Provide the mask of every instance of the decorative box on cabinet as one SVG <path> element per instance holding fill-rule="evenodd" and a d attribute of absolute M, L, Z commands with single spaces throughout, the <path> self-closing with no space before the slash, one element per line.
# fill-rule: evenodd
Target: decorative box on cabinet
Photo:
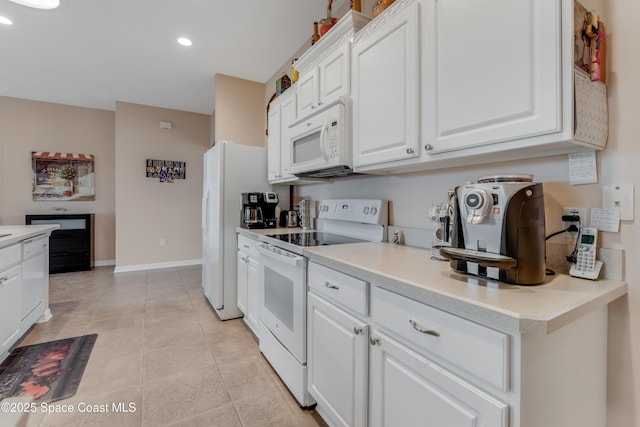
<path fill-rule="evenodd" d="M 544 156 L 604 148 L 607 139 L 575 134 L 577 116 L 606 129 L 606 97 L 602 83 L 586 83 L 600 98 L 599 107 L 587 117 L 576 101 L 573 59 L 573 0 L 515 0 L 504 4 L 495 2 L 416 0 L 398 0 L 354 37 L 354 82 L 364 78 L 364 83 L 354 83 L 354 165 L 357 172 L 388 173 L 440 168 Z M 377 85 L 377 103 L 357 98 L 374 96 L 365 87 L 368 73 L 375 67 L 357 63 L 357 57 L 367 53 L 365 48 L 381 52 L 371 57 L 377 58 L 378 73 L 385 72 L 380 57 L 388 55 L 395 64 L 396 79 L 400 84 Z M 375 133 L 369 128 L 382 119 L 375 111 L 393 112 L 401 108 L 404 114 L 389 114 L 385 128 Z M 400 30 L 401 14 L 408 20 L 417 20 L 416 35 Z M 417 102 L 409 103 L 408 83 L 419 89 Z M 408 57 L 419 51 L 418 62 L 407 71 Z M 396 33 L 394 49 L 380 42 Z M 358 122 L 358 104 L 365 118 Z M 408 9 L 415 1 L 417 8 Z M 407 95 L 397 93 L 403 88 Z M 392 102 L 393 108 L 383 104 Z M 404 40 L 398 34 L 406 35 Z"/>
<path fill-rule="evenodd" d="M 49 273 L 54 273 L 89 270 L 93 267 L 94 259 L 94 214 L 61 214 L 59 215 L 26 215 L 26 224 L 59 224 L 60 228 L 51 233 L 49 245 Z"/>

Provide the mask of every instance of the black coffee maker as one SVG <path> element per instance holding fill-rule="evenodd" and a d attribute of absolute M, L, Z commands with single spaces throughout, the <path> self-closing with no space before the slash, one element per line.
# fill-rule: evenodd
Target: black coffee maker
<path fill-rule="evenodd" d="M 276 193 L 270 192 L 264 192 L 262 193 L 254 192 L 242 193 L 242 201 L 241 224 L 241 228 L 274 228 L 277 226 L 276 211 L 276 207 L 278 203 L 278 197 Z"/>

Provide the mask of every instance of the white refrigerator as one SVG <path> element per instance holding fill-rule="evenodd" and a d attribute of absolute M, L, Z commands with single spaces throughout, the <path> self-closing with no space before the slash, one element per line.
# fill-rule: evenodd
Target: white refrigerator
<path fill-rule="evenodd" d="M 237 306 L 237 238 L 235 229 L 240 226 L 241 212 L 241 192 L 261 192 L 271 190 L 267 181 L 267 155 L 266 148 L 249 146 L 223 141 L 219 141 L 204 154 L 204 174 L 202 209 L 203 252 L 202 284 L 205 294 L 211 305 L 222 320 L 235 318 L 243 316 Z"/>

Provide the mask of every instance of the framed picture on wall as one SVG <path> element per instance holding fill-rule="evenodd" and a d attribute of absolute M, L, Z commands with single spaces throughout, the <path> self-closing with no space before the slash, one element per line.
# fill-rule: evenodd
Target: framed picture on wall
<path fill-rule="evenodd" d="M 31 152 L 33 177 L 32 182 L 32 195 L 34 201 L 95 201 L 94 168 L 94 156 L 90 154 L 67 153 L 57 152 Z"/>
<path fill-rule="evenodd" d="M 146 178 L 156 178 L 163 183 L 173 183 L 175 179 L 186 179 L 186 162 L 177 161 L 146 159 Z"/>

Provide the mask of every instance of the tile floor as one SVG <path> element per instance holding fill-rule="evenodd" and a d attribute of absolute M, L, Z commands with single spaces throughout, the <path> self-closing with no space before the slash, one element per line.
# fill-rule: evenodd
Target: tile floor
<path fill-rule="evenodd" d="M 18 345 L 24 345 L 97 332 L 98 338 L 76 395 L 56 403 L 73 405 L 77 413 L 67 414 L 35 412 L 30 415 L 28 426 L 205 426 L 209 427 L 262 426 L 291 426 L 299 427 L 325 425 L 314 410 L 301 410 L 258 349 L 256 341 L 240 319 L 221 322 L 206 301 L 201 286 L 201 270 L 199 266 L 114 274 L 112 267 L 99 267 L 90 272 L 55 274 L 50 277 L 50 304 L 54 317 L 50 322 L 36 325 Z M 127 413 L 78 413 L 81 404 L 111 406 L 113 402 L 133 403 L 136 411 Z"/>

